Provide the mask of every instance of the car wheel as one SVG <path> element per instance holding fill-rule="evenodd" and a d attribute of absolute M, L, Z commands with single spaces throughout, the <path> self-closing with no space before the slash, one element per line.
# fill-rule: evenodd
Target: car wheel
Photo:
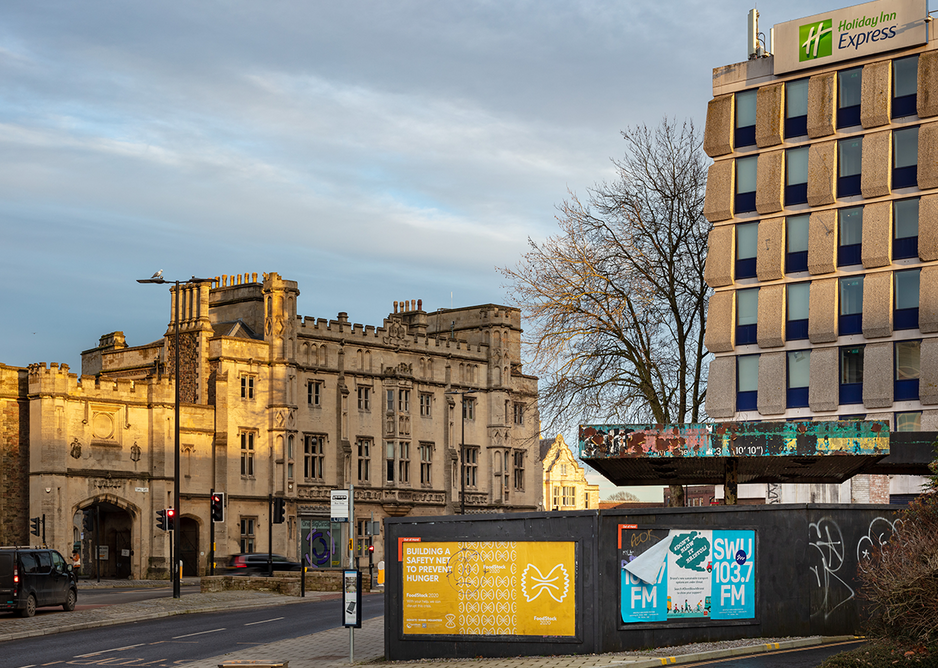
<path fill-rule="evenodd" d="M 27 599 L 25 608 L 19 610 L 19 614 L 21 617 L 25 617 L 29 618 L 34 616 L 36 612 L 37 604 L 36 597 L 32 594 L 30 594 Z"/>
<path fill-rule="evenodd" d="M 70 589 L 67 593 L 66 599 L 62 606 L 65 611 L 70 612 L 74 610 L 76 606 L 77 597 L 77 593 L 74 589 Z"/>

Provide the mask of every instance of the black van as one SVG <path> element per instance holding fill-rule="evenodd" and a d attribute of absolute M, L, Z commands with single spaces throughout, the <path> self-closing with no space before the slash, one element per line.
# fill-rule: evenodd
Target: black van
<path fill-rule="evenodd" d="M 51 549 L 23 547 L 0 547 L 0 611 L 16 610 L 21 617 L 33 617 L 38 607 L 61 605 L 66 612 L 74 610 L 77 600 L 77 580 L 71 565 L 67 563 L 60 553 Z"/>

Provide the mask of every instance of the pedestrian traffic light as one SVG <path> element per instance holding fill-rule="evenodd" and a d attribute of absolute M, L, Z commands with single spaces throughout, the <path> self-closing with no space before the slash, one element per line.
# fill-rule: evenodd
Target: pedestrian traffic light
<path fill-rule="evenodd" d="M 40 526 L 41 521 L 39 517 L 35 517 L 30 519 L 31 531 L 29 532 L 33 535 L 37 536 L 37 537 L 41 535 Z"/>
<path fill-rule="evenodd" d="M 82 524 L 83 532 L 89 533 L 93 532 L 93 511 L 89 509 L 83 510 L 83 517 Z"/>
<path fill-rule="evenodd" d="M 175 524 L 176 512 L 174 508 L 167 508 L 166 511 L 166 525 L 168 531 L 174 531 Z"/>
<path fill-rule="evenodd" d="M 374 545 L 369 545 L 368 547 L 368 551 L 370 555 L 374 553 Z"/>
<path fill-rule="evenodd" d="M 166 509 L 161 509 L 156 512 L 157 518 L 157 527 L 161 530 L 166 531 L 168 527 L 167 522 L 167 513 Z"/>
<path fill-rule="evenodd" d="M 211 495 L 211 518 L 213 522 L 224 522 L 224 493 L 216 492 Z"/>
<path fill-rule="evenodd" d="M 285 522 L 285 510 L 286 502 L 283 497 L 278 497 L 273 499 L 273 523 L 277 524 Z"/>

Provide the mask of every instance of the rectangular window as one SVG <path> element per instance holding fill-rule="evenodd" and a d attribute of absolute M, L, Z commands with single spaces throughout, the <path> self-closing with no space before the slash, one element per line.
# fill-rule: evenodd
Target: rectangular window
<path fill-rule="evenodd" d="M 394 482 L 395 477 L 395 445 L 393 441 L 388 441 L 386 444 L 386 482 Z"/>
<path fill-rule="evenodd" d="M 786 150 L 786 174 L 785 205 L 788 206 L 807 203 L 808 159 L 809 151 L 808 147 L 801 147 Z"/>
<path fill-rule="evenodd" d="M 241 399 L 253 399 L 254 395 L 255 377 L 251 375 L 241 375 Z"/>
<path fill-rule="evenodd" d="M 785 269 L 786 273 L 808 271 L 809 215 L 805 214 L 796 216 L 789 216 L 786 220 L 786 265 Z"/>
<path fill-rule="evenodd" d="M 308 381 L 308 405 L 316 407 L 321 406 L 322 392 L 322 381 Z"/>
<path fill-rule="evenodd" d="M 864 346 L 859 346 L 840 348 L 840 370 L 839 401 L 840 405 L 862 404 L 863 363 L 864 357 Z"/>
<path fill-rule="evenodd" d="M 244 554 L 249 554 L 255 552 L 255 534 L 256 518 L 250 517 L 240 517 L 240 551 Z"/>
<path fill-rule="evenodd" d="M 921 341 L 898 341 L 894 343 L 895 357 L 894 401 L 919 400 L 920 359 L 920 351 Z"/>
<path fill-rule="evenodd" d="M 758 223 L 746 223 L 735 225 L 736 241 L 735 279 L 753 278 L 757 276 Z"/>
<path fill-rule="evenodd" d="M 466 459 L 465 464 L 466 487 L 473 488 L 477 486 L 478 473 L 479 447 L 466 447 L 465 449 L 465 455 Z"/>
<path fill-rule="evenodd" d="M 575 487 L 569 486 L 563 486 L 562 490 L 563 498 L 563 506 L 568 507 L 572 507 L 576 505 L 576 500 L 575 502 L 576 495 L 576 491 Z"/>
<path fill-rule="evenodd" d="M 807 130 L 808 89 L 809 79 L 805 78 L 785 83 L 786 114 L 785 121 L 785 139 L 806 136 Z"/>
<path fill-rule="evenodd" d="M 518 491 L 524 491 L 524 451 L 519 450 L 513 452 L 513 477 L 514 489 Z"/>
<path fill-rule="evenodd" d="M 289 434 L 287 440 L 287 475 L 289 479 L 294 479 L 294 459 L 295 455 L 294 450 L 294 434 Z"/>
<path fill-rule="evenodd" d="M 756 211 L 757 156 L 738 158 L 735 162 L 736 177 L 735 214 Z"/>
<path fill-rule="evenodd" d="M 514 402 L 513 407 L 513 420 L 514 424 L 519 426 L 524 424 L 524 417 L 525 407 L 524 403 L 520 402 Z"/>
<path fill-rule="evenodd" d="M 357 469 L 358 481 L 366 483 L 370 481 L 370 466 L 372 441 L 370 439 L 360 438 L 357 441 Z"/>
<path fill-rule="evenodd" d="M 241 476 L 254 477 L 254 472 L 255 432 L 243 431 L 240 434 L 241 458 Z"/>
<path fill-rule="evenodd" d="M 914 411 L 910 412 L 899 412 L 895 413 L 895 431 L 921 431 L 921 411 Z"/>
<path fill-rule="evenodd" d="M 432 413 L 432 395 L 425 393 L 421 393 L 419 397 L 420 405 L 420 417 L 431 417 Z"/>
<path fill-rule="evenodd" d="M 419 445 L 420 455 L 420 484 L 429 485 L 432 483 L 431 475 L 432 471 L 432 462 L 433 444 L 427 443 L 423 443 Z"/>
<path fill-rule="evenodd" d="M 357 392 L 358 410 L 370 411 L 371 401 L 371 387 L 358 387 Z"/>
<path fill-rule="evenodd" d="M 857 334 L 862 333 L 863 291 L 864 276 L 845 277 L 840 279 L 839 310 L 839 336 Z"/>
<path fill-rule="evenodd" d="M 918 136 L 918 126 L 893 131 L 893 161 L 892 190 L 917 186 Z"/>
<path fill-rule="evenodd" d="M 756 120 L 757 90 L 752 90 L 735 94 L 735 123 L 734 144 L 735 148 L 756 145 L 755 131 Z"/>
<path fill-rule="evenodd" d="M 862 144 L 862 137 L 855 137 L 838 141 L 838 169 L 837 198 L 843 198 L 861 194 Z"/>
<path fill-rule="evenodd" d="M 894 272 L 894 330 L 917 329 L 919 324 L 920 274 L 920 269 L 907 270 Z"/>
<path fill-rule="evenodd" d="M 759 355 L 737 356 L 737 386 L 736 405 L 737 411 L 756 411 L 757 405 Z"/>
<path fill-rule="evenodd" d="M 410 466 L 409 450 L 410 442 L 400 442 L 398 446 L 399 448 L 399 456 L 398 467 L 399 471 L 398 482 L 403 483 L 409 483 L 409 464 Z"/>
<path fill-rule="evenodd" d="M 919 206 L 919 198 L 910 198 L 912 199 L 897 200 L 893 202 L 893 218 L 894 224 L 893 237 L 893 259 L 918 258 L 918 250 Z"/>
<path fill-rule="evenodd" d="M 308 434 L 304 436 L 304 478 L 307 480 L 322 480 L 324 477 L 323 467 L 324 461 L 324 448 L 325 436 L 321 435 L 312 435 Z"/>
<path fill-rule="evenodd" d="M 398 391 L 398 409 L 400 412 L 409 413 L 410 390 L 405 390 L 403 389 Z"/>
<path fill-rule="evenodd" d="M 758 303 L 759 288 L 752 288 L 743 290 L 738 290 L 736 294 L 737 304 L 736 345 L 745 345 L 757 343 Z"/>
<path fill-rule="evenodd" d="M 558 510 L 560 506 L 560 496 L 561 488 L 555 485 L 552 489 L 553 509 Z"/>
<path fill-rule="evenodd" d="M 810 372 L 810 351 L 806 350 L 788 351 L 787 358 L 787 408 L 808 407 Z"/>
<path fill-rule="evenodd" d="M 808 339 L 808 334 L 810 295 L 810 282 L 788 283 L 786 299 L 786 341 Z"/>
<path fill-rule="evenodd" d="M 843 128 L 860 125 L 860 114 L 862 79 L 862 66 L 852 69 L 840 71 L 838 75 L 838 95 L 837 128 Z"/>
<path fill-rule="evenodd" d="M 862 241 L 863 207 L 852 207 L 838 211 L 838 267 L 862 264 Z"/>
<path fill-rule="evenodd" d="M 463 397 L 463 419 L 470 420 L 475 420 L 475 399 L 470 397 Z"/>
<path fill-rule="evenodd" d="M 892 64 L 893 68 L 893 83 L 892 118 L 900 118 L 917 114 L 917 85 L 918 55 L 894 60 Z"/>
<path fill-rule="evenodd" d="M 386 410 L 390 412 L 394 412 L 394 390 L 389 388 L 386 392 Z"/>

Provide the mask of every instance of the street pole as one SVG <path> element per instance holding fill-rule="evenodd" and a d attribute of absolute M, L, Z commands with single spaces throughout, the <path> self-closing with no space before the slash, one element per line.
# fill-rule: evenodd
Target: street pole
<path fill-rule="evenodd" d="M 354 494 L 354 489 L 353 484 L 349 483 L 348 492 L 349 541 L 348 558 L 348 569 L 353 569 L 353 562 L 354 552 L 353 548 L 355 536 Z M 349 633 L 350 665 L 354 665 L 354 626 L 349 626 Z"/>
<path fill-rule="evenodd" d="M 174 344 L 175 348 L 174 363 L 174 384 L 175 388 L 174 407 L 174 519 L 171 540 L 172 544 L 171 553 L 174 559 L 178 557 L 179 535 L 181 520 L 180 495 L 180 351 L 179 322 L 180 282 L 176 279 L 174 298 Z M 177 564 L 173 560 L 173 598 L 181 598 L 180 574 Z"/>
<path fill-rule="evenodd" d="M 460 514 L 466 515 L 466 458 L 465 435 L 466 405 L 466 396 L 475 394 L 475 391 L 466 391 L 452 390 L 444 393 L 447 394 L 461 396 L 461 432 L 460 455 Z"/>

